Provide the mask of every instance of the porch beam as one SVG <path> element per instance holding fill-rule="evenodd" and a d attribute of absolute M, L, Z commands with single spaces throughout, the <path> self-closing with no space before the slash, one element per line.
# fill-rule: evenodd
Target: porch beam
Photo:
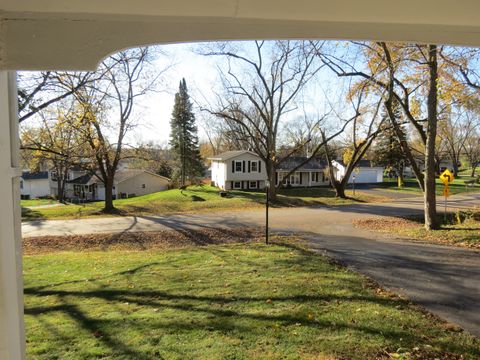
<path fill-rule="evenodd" d="M 0 196 L 2 203 L 0 210 L 0 359 L 11 360 L 25 359 L 25 340 L 23 318 L 24 307 L 23 300 L 21 228 L 20 189 L 19 146 L 17 100 L 16 71 L 0 71 L 0 130 L 0 181 Z"/>

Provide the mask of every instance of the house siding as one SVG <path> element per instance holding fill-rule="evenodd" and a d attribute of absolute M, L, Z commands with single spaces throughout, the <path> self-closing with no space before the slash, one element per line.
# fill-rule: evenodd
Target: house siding
<path fill-rule="evenodd" d="M 212 173 L 212 181 L 215 186 L 225 190 L 233 190 L 235 182 L 240 182 L 240 189 L 248 190 L 249 189 L 255 189 L 250 186 L 251 181 L 256 183 L 259 190 L 265 187 L 265 181 L 267 177 L 265 163 L 257 156 L 249 153 L 245 153 L 235 157 L 224 160 L 226 161 L 213 160 L 211 165 Z M 253 162 L 257 163 L 257 171 L 252 171 L 252 164 Z M 237 172 L 236 166 L 237 161 L 242 168 Z"/>
<path fill-rule="evenodd" d="M 28 196 L 33 199 L 36 198 L 48 196 L 50 195 L 49 179 L 44 179 L 28 180 L 20 179 L 23 183 L 21 190 L 21 196 Z"/>
<path fill-rule="evenodd" d="M 122 194 L 127 194 L 127 197 L 132 195 L 139 196 L 157 192 L 165 190 L 168 188 L 168 179 L 146 172 L 134 176 L 121 182 L 116 185 L 116 193 L 120 198 Z M 142 187 L 145 185 L 145 188 Z"/>

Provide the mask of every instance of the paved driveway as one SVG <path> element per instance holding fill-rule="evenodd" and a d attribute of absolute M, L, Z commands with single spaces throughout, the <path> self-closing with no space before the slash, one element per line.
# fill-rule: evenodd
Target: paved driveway
<path fill-rule="evenodd" d="M 412 199 L 402 199 L 390 204 L 359 204 L 346 206 L 309 208 L 272 209 L 270 222 L 273 230 L 289 232 L 301 232 L 308 238 L 312 249 L 326 253 L 359 272 L 366 274 L 391 290 L 404 295 L 433 312 L 450 321 L 460 325 L 480 337 L 480 254 L 474 251 L 410 241 L 403 239 L 388 239 L 380 234 L 354 228 L 351 219 L 381 215 L 405 215 L 422 212 L 423 202 L 418 198 Z M 175 230 L 220 227 L 262 226 L 264 222 L 264 210 L 259 210 L 220 214 L 128 217 L 58 221 L 41 221 L 23 224 L 22 228 L 24 236 L 76 234 L 98 232 L 149 231 L 171 229 Z M 459 206 L 470 202 L 474 204 L 477 200 L 458 198 Z"/>

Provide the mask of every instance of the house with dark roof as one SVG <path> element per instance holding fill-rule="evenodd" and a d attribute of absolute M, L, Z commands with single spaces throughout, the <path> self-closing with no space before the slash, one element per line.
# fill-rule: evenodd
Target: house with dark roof
<path fill-rule="evenodd" d="M 317 158 L 312 159 L 304 164 L 308 157 L 292 156 L 280 163 L 276 171 L 276 182 L 277 186 L 281 181 L 284 186 L 291 187 L 305 187 L 324 186 L 329 185 L 329 180 L 327 174 L 327 162 Z M 293 169 L 297 169 L 292 174 L 288 175 Z"/>
<path fill-rule="evenodd" d="M 225 190 L 238 189 L 264 189 L 267 178 L 266 166 L 263 160 L 254 152 L 245 150 L 229 151 L 210 158 L 211 162 L 211 179 L 213 185 Z M 306 187 L 328 185 L 329 181 L 325 174 L 326 163 L 316 159 L 314 159 L 298 168 L 296 171 L 287 177 L 288 173 L 293 170 L 304 162 L 306 158 L 302 157 L 290 157 L 280 164 L 276 171 L 276 186 L 281 182 L 284 186 L 293 187 Z"/>
<path fill-rule="evenodd" d="M 20 180 L 20 187 L 21 197 L 27 199 L 33 199 L 43 197 L 50 196 L 49 177 L 48 171 L 33 172 L 27 171 L 23 171 Z"/>
<path fill-rule="evenodd" d="M 170 179 L 150 172 L 145 170 L 137 169 L 121 169 L 116 172 L 114 180 L 113 194 L 114 198 L 126 198 L 144 195 L 161 191 L 168 189 Z M 66 182 L 65 194 L 67 198 L 74 200 L 96 201 L 105 200 L 105 187 L 98 174 L 84 174 Z"/>
<path fill-rule="evenodd" d="M 266 167 L 264 162 L 255 152 L 244 150 L 230 151 L 211 157 L 211 175 L 212 185 L 216 186 L 223 190 L 240 189 L 264 189 L 267 178 Z M 305 162 L 308 158 L 299 156 L 291 156 L 286 159 L 277 166 L 276 172 L 275 185 L 281 184 L 286 187 L 304 187 L 327 186 L 331 183 L 328 175 L 328 165 L 326 161 L 319 158 L 314 158 L 307 162 Z M 355 177 L 355 183 L 375 183 L 383 181 L 383 167 L 374 167 L 369 160 L 361 160 L 356 168 L 349 181 L 350 184 Z M 334 168 L 335 177 L 339 180 L 345 175 L 345 165 L 340 161 L 331 161 Z"/>

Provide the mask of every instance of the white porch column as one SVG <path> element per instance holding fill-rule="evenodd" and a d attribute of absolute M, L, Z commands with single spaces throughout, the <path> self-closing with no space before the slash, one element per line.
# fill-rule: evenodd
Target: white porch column
<path fill-rule="evenodd" d="M 23 299 L 21 228 L 21 213 L 19 200 L 20 196 L 19 179 L 21 172 L 19 168 L 19 148 L 17 102 L 16 73 L 12 71 L 0 71 L 0 197 L 1 201 L 0 212 L 0 359 L 10 360 L 25 359 L 25 340 L 23 318 L 24 307 Z"/>

